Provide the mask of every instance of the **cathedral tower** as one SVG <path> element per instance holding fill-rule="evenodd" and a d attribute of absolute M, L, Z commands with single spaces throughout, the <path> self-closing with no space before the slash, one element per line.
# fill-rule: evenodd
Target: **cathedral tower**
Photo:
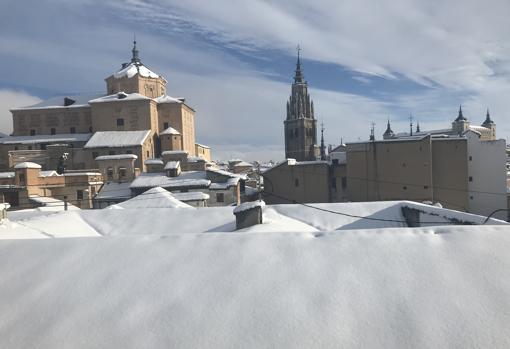
<path fill-rule="evenodd" d="M 317 156 L 317 144 L 316 120 L 314 116 L 314 105 L 308 93 L 308 88 L 301 69 L 300 56 L 300 49 L 298 46 L 298 54 L 294 80 L 291 91 L 291 95 L 286 107 L 286 120 L 284 121 L 285 141 L 285 154 L 286 158 L 292 158 L 298 161 L 305 161 L 316 160 Z"/>

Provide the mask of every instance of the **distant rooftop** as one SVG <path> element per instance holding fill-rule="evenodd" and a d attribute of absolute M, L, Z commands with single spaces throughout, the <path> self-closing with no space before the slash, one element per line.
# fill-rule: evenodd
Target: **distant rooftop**
<path fill-rule="evenodd" d="M 95 133 L 85 145 L 84 148 L 112 147 L 119 147 L 138 146 L 143 144 L 152 131 L 148 130 L 142 130 L 140 131 L 99 131 Z"/>

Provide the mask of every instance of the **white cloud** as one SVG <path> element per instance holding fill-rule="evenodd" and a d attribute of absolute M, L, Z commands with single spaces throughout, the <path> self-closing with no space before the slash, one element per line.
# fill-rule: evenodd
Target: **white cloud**
<path fill-rule="evenodd" d="M 12 115 L 10 111 L 11 108 L 26 106 L 35 104 L 41 101 L 38 97 L 32 96 L 25 92 L 6 89 L 0 89 L 0 131 L 9 135 L 12 131 Z"/>
<path fill-rule="evenodd" d="M 430 87 L 420 94 L 394 94 L 390 91 L 378 91 L 378 98 L 316 89 L 311 75 L 311 93 L 319 120 L 325 124 L 326 144 L 368 138 L 370 122 L 376 122 L 376 133 L 380 138 L 389 116 L 395 131 L 408 131 L 408 112 L 413 112 L 423 128 L 446 128 L 455 116 L 458 105 L 462 103 L 469 119 L 480 124 L 487 105 L 498 124 L 498 133 L 507 132 L 506 100 L 510 89 L 510 49 L 503 44 L 510 33 L 504 13 L 510 13 L 510 2 L 494 0 L 490 6 L 474 0 L 466 0 L 461 3 L 408 0 L 377 1 L 359 0 L 334 1 L 330 0 L 280 2 L 259 0 L 217 1 L 130 0 L 104 3 L 90 0 L 71 3 L 60 0 L 44 4 L 32 3 L 31 12 L 21 5 L 17 5 L 31 25 L 20 31 L 6 24 L 0 44 L 8 52 L 0 52 L 0 57 L 10 69 L 4 73 L 3 80 L 65 92 L 104 90 L 104 79 L 129 58 L 131 33 L 136 29 L 143 62 L 167 78 L 169 94 L 185 98 L 196 110 L 197 141 L 213 145 L 213 157 L 244 157 L 248 159 L 275 160 L 283 158 L 283 123 L 291 78 L 285 83 L 275 81 L 224 48 L 229 47 L 232 51 L 257 55 L 267 49 L 293 54 L 296 43 L 302 44 L 306 58 L 339 64 L 358 71 L 381 75 L 396 81 L 403 75 Z M 369 89 L 375 89 L 367 74 L 358 74 Z M 10 120 L 10 112 L 3 120 Z"/>

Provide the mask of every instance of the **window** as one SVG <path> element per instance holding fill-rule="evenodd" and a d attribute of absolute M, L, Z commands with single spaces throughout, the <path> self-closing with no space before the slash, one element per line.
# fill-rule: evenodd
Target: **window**
<path fill-rule="evenodd" d="M 110 166 L 107 170 L 107 178 L 108 180 L 112 180 L 113 178 L 113 168 L 111 167 Z"/>
<path fill-rule="evenodd" d="M 98 152 L 92 152 L 92 158 L 94 159 L 98 157 L 99 156 Z"/>
<path fill-rule="evenodd" d="M 473 181 L 473 177 L 471 176 L 469 176 L 469 182 L 472 182 Z"/>
<path fill-rule="evenodd" d="M 149 150 L 148 149 L 146 153 L 148 158 L 150 155 Z"/>
<path fill-rule="evenodd" d="M 32 146 L 28 146 L 28 150 L 32 150 Z"/>
<path fill-rule="evenodd" d="M 14 150 L 18 150 L 19 149 L 17 145 L 16 147 L 15 145 Z"/>
<path fill-rule="evenodd" d="M 164 129 L 170 128 L 169 127 L 169 123 L 168 122 L 164 122 L 163 130 Z"/>
<path fill-rule="evenodd" d="M 472 161 L 472 156 L 469 156 L 469 161 Z"/>
<path fill-rule="evenodd" d="M 124 119 L 122 118 L 117 118 L 116 122 L 117 124 L 117 126 L 124 126 Z"/>
<path fill-rule="evenodd" d="M 25 175 L 22 173 L 20 173 L 19 176 L 19 181 L 21 185 L 24 185 L 25 183 Z"/>
<path fill-rule="evenodd" d="M 132 154 L 132 150 L 126 150 L 126 154 Z"/>
<path fill-rule="evenodd" d="M 76 133 L 76 131 L 75 127 L 71 127 L 70 129 L 70 133 L 72 134 Z"/>
<path fill-rule="evenodd" d="M 299 185 L 299 180 L 297 177 L 294 181 L 295 188 L 296 187 L 300 186 Z"/>
<path fill-rule="evenodd" d="M 50 133 L 52 134 L 50 135 L 55 135 L 56 133 L 56 129 L 55 128 L 51 128 Z"/>
<path fill-rule="evenodd" d="M 127 169 L 122 167 L 121 167 L 118 169 L 119 173 L 119 178 L 125 178 L 127 173 Z"/>
<path fill-rule="evenodd" d="M 336 182 L 336 178 L 334 177 L 332 177 L 332 180 L 331 185 L 334 190 L 335 188 L 335 192 L 337 188 Z"/>
<path fill-rule="evenodd" d="M 93 129 L 91 125 L 89 128 L 89 132 L 92 133 L 93 131 Z"/>
<path fill-rule="evenodd" d="M 407 186 L 403 186 L 403 190 L 407 190 Z"/>
<path fill-rule="evenodd" d="M 342 183 L 341 182 L 342 189 L 345 189 L 347 186 L 347 179 L 346 177 L 342 177 L 341 181 Z"/>
<path fill-rule="evenodd" d="M 84 191 L 82 190 L 77 190 L 77 200 L 83 200 L 84 196 Z"/>
<path fill-rule="evenodd" d="M 219 202 L 224 202 L 224 193 L 217 193 L 216 196 L 216 201 Z"/>
<path fill-rule="evenodd" d="M 30 130 L 30 135 L 33 136 L 36 134 L 36 131 L 33 129 Z"/>
<path fill-rule="evenodd" d="M 115 151 L 111 150 L 109 151 L 109 155 L 114 155 L 117 153 Z"/>

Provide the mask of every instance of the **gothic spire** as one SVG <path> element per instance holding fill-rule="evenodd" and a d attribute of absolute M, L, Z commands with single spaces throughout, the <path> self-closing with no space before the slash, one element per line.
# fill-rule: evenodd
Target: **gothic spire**
<path fill-rule="evenodd" d="M 467 120 L 463 115 L 462 109 L 460 104 L 458 116 L 455 120 L 456 121 L 467 121 Z"/>
<path fill-rule="evenodd" d="M 422 132 L 420 130 L 420 126 L 418 121 L 417 120 L 416 133 Z"/>
<path fill-rule="evenodd" d="M 491 120 L 490 116 L 489 109 L 487 109 L 486 118 L 482 125 L 482 126 L 487 127 L 495 123 Z"/>
<path fill-rule="evenodd" d="M 321 137 L 320 154 L 321 160 L 326 160 L 325 146 L 324 137 L 324 125 L 325 124 L 321 123 Z"/>
<path fill-rule="evenodd" d="M 299 45 L 297 47 L 297 60 L 295 73 L 294 82 L 297 83 L 303 83 L 304 81 L 304 77 L 301 68 L 300 57 L 300 53 L 301 49 Z"/>
<path fill-rule="evenodd" d="M 388 119 L 387 124 L 387 128 L 383 135 L 383 139 L 387 139 L 395 137 L 394 136 L 394 132 L 392 131 L 389 118 Z"/>
<path fill-rule="evenodd" d="M 139 54 L 139 52 L 136 46 L 136 33 L 134 36 L 132 52 L 132 57 L 131 62 L 134 63 L 140 63 Z"/>

